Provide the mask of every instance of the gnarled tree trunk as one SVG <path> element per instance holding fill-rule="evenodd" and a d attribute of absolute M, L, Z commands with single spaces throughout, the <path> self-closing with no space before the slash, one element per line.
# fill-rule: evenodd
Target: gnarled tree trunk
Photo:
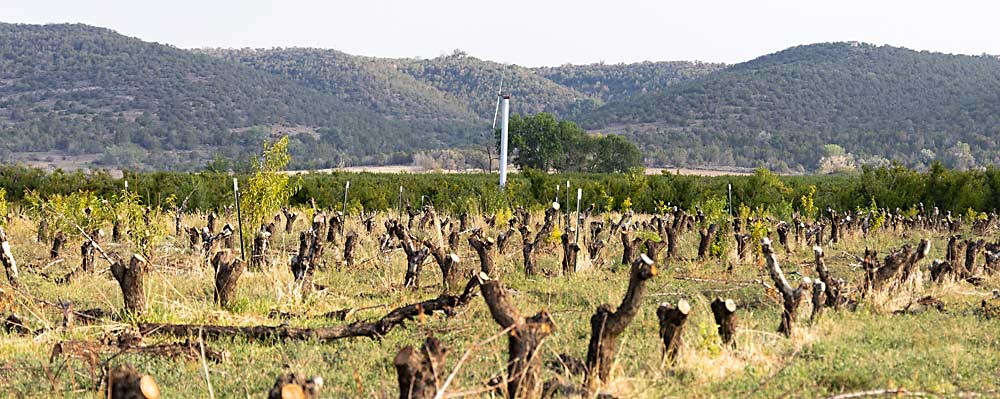
<path fill-rule="evenodd" d="M 146 304 L 146 300 L 144 290 L 144 282 L 146 260 L 140 254 L 133 254 L 127 266 L 122 258 L 118 258 L 111 267 L 111 271 L 114 277 L 118 282 L 122 292 L 126 310 L 133 315 L 140 315 L 145 312 Z"/>
<path fill-rule="evenodd" d="M 698 259 L 703 260 L 707 258 L 712 243 L 718 231 L 718 225 L 713 223 L 707 229 L 703 228 L 699 231 L 700 239 L 698 253 Z"/>
<path fill-rule="evenodd" d="M 619 337 L 637 313 L 641 304 L 646 282 L 657 274 L 657 270 L 651 259 L 643 254 L 631 266 L 628 288 L 622 302 L 614 312 L 608 304 L 600 305 L 590 320 L 591 328 L 591 338 L 589 343 L 586 363 L 588 368 L 587 385 L 589 389 L 595 390 L 608 381 L 615 356 Z"/>
<path fill-rule="evenodd" d="M 794 324 L 797 314 L 797 310 L 801 302 L 803 294 L 811 288 L 812 282 L 808 277 L 803 277 L 802 284 L 797 288 L 793 288 L 786 279 L 781 269 L 773 250 L 770 239 L 765 238 L 761 240 L 761 248 L 766 260 L 767 265 L 770 276 L 776 288 L 782 296 L 783 304 L 783 309 L 781 322 L 778 331 L 787 337 L 791 337 L 794 332 Z"/>
<path fill-rule="evenodd" d="M 225 309 L 234 295 L 238 280 L 245 268 L 243 261 L 236 258 L 231 249 L 223 249 L 216 253 L 211 262 L 215 272 L 214 284 L 215 286 L 214 297 L 214 301 Z"/>

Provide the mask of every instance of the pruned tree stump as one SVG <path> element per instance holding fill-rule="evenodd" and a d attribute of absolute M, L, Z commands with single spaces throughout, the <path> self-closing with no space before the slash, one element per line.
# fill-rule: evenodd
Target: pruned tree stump
<path fill-rule="evenodd" d="M 728 345 L 735 349 L 736 347 L 736 341 L 735 339 L 737 327 L 737 319 L 735 315 L 737 308 L 735 301 L 731 299 L 724 299 L 720 297 L 714 300 L 710 306 L 713 314 L 716 325 L 718 325 L 718 332 L 723 344 Z"/>
<path fill-rule="evenodd" d="M 438 387 L 442 384 L 442 379 L 445 375 L 443 368 L 443 362 L 448 351 L 438 339 L 429 336 L 418 350 L 411 346 L 406 346 L 399 351 L 393 362 L 398 378 L 400 399 L 422 399 L 433 398 L 438 392 Z"/>
<path fill-rule="evenodd" d="M 672 363 L 677 359 L 682 342 L 683 328 L 691 309 L 690 304 L 684 299 L 679 299 L 676 305 L 668 303 L 662 303 L 657 310 L 657 316 L 659 320 L 659 333 L 664 345 L 664 356 Z"/>
<path fill-rule="evenodd" d="M 133 254 L 127 266 L 122 258 L 118 258 L 111 267 L 111 271 L 114 277 L 118 282 L 122 292 L 126 311 L 134 315 L 140 315 L 145 312 L 146 302 L 143 279 L 144 281 L 146 260 L 140 254 Z"/>
<path fill-rule="evenodd" d="M 235 292 L 238 280 L 245 268 L 243 261 L 236 258 L 231 249 L 223 249 L 216 253 L 211 262 L 215 272 L 214 286 L 215 284 L 214 301 L 224 308 L 228 307 Z"/>
<path fill-rule="evenodd" d="M 293 373 L 287 373 L 278 377 L 268 394 L 268 399 L 315 399 L 319 397 L 320 390 L 324 382 L 322 378 L 315 376 L 308 379 L 297 375 Z"/>
<path fill-rule="evenodd" d="M 160 399 L 160 391 L 158 386 L 152 376 L 140 373 L 131 366 L 126 365 L 117 367 L 109 371 L 104 381 L 104 389 L 103 396 L 107 398 L 116 399 Z"/>

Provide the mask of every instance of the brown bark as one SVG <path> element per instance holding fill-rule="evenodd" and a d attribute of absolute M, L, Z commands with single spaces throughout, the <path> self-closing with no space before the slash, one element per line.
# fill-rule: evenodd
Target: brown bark
<path fill-rule="evenodd" d="M 932 281 L 937 282 L 942 282 L 946 280 L 950 276 L 954 276 L 954 269 L 949 261 L 934 260 L 929 268 L 929 273 L 930 271 Z"/>
<path fill-rule="evenodd" d="M 537 249 L 542 243 L 551 233 L 554 227 L 554 221 L 557 216 L 558 211 L 555 207 L 551 207 L 546 210 L 543 224 L 540 230 L 536 234 L 532 235 L 527 223 L 527 216 L 522 220 L 522 224 L 519 228 L 522 238 L 522 252 L 525 272 L 529 277 L 538 274 L 537 263 Z"/>
<path fill-rule="evenodd" d="M 64 245 L 66 241 L 65 235 L 61 231 L 57 231 L 54 236 L 52 245 L 50 251 L 50 259 L 55 259 L 59 257 L 61 250 Z"/>
<path fill-rule="evenodd" d="M 577 265 L 577 261 L 578 253 L 581 249 L 574 239 L 575 237 L 573 232 L 567 232 L 562 234 L 561 238 L 563 251 L 562 268 L 565 275 L 576 273 Z"/>
<path fill-rule="evenodd" d="M 217 216 L 215 212 L 210 212 L 207 216 L 207 227 L 209 234 L 215 234 L 215 231 Z"/>
<path fill-rule="evenodd" d="M 966 240 L 965 247 L 966 248 L 963 275 L 962 277 L 967 278 L 978 275 L 979 273 L 978 257 L 985 244 L 985 240 L 979 239 L 981 240 Z"/>
<path fill-rule="evenodd" d="M 146 305 L 146 301 L 143 282 L 146 270 L 145 269 L 146 261 L 140 254 L 134 254 L 127 265 L 123 259 L 119 258 L 116 261 L 111 267 L 111 271 L 114 277 L 118 282 L 123 294 L 124 303 L 126 310 L 134 315 L 140 315 L 145 311 Z"/>
<path fill-rule="evenodd" d="M 3 266 L 9 283 L 13 286 L 18 286 L 18 280 L 19 274 L 16 261 L 13 256 L 6 232 L 1 226 L 0 228 L 0 262 Z"/>
<path fill-rule="evenodd" d="M 824 284 L 825 302 L 825 306 L 837 309 L 846 301 L 842 293 L 842 282 L 832 277 L 829 272 L 824 260 L 824 253 L 821 247 L 815 245 L 814 250 L 816 269 L 819 280 Z M 814 299 L 819 294 L 813 293 Z"/>
<path fill-rule="evenodd" d="M 255 235 L 253 242 L 250 263 L 250 268 L 254 270 L 261 270 L 267 261 L 267 255 L 271 234 L 263 228 Z"/>
<path fill-rule="evenodd" d="M 214 284 L 215 282 L 214 301 L 225 309 L 234 295 L 238 280 L 245 268 L 243 261 L 236 258 L 231 249 L 223 249 L 216 253 L 211 262 L 215 272 Z"/>
<path fill-rule="evenodd" d="M 718 331 L 723 344 L 729 345 L 733 348 L 737 348 L 735 338 L 737 326 L 737 319 L 735 315 L 737 308 L 735 301 L 731 299 L 724 299 L 720 297 L 714 300 L 710 305 L 714 318 L 715 322 L 718 326 Z"/>
<path fill-rule="evenodd" d="M 765 238 L 761 240 L 761 248 L 766 261 L 768 270 L 775 287 L 782 296 L 783 307 L 781 324 L 779 326 L 778 332 L 788 337 L 792 337 L 794 333 L 794 323 L 797 316 L 797 311 L 802 299 L 803 294 L 811 288 L 812 282 L 808 277 L 803 277 L 802 285 L 797 288 L 793 288 L 786 279 L 781 269 L 769 239 Z"/>
<path fill-rule="evenodd" d="M 160 390 L 154 379 L 149 375 L 145 375 L 140 373 L 130 366 L 121 366 L 109 371 L 104 381 L 103 397 L 114 399 L 160 399 Z"/>
<path fill-rule="evenodd" d="M 442 368 L 444 359 L 448 351 L 440 341 L 433 337 L 427 337 L 419 350 L 411 346 L 406 346 L 399 351 L 393 362 L 398 378 L 400 399 L 427 399 L 432 398 L 438 393 L 438 388 L 441 384 L 441 377 L 446 375 Z"/>
<path fill-rule="evenodd" d="M 304 231 L 300 233 L 300 245 L 297 253 L 291 260 L 290 268 L 296 283 L 300 288 L 301 295 L 306 296 L 312 291 L 313 285 L 313 276 L 318 265 L 322 250 L 323 241 L 311 231 Z"/>
<path fill-rule="evenodd" d="M 779 243 L 784 247 L 786 254 L 791 254 L 791 248 L 788 239 L 789 227 L 788 223 L 783 221 L 778 223 L 776 227 L 776 231 L 779 239 Z"/>
<path fill-rule="evenodd" d="M 873 279 L 870 285 L 873 288 L 885 288 L 892 290 L 897 288 L 906 281 L 907 281 L 917 267 L 917 263 L 925 257 L 930 249 L 930 242 L 925 239 L 920 241 L 916 249 L 908 244 L 898 251 L 887 255 L 883 265 L 879 266 L 876 262 L 870 274 Z"/>
<path fill-rule="evenodd" d="M 273 339 L 307 340 L 313 339 L 319 342 L 328 342 L 344 338 L 359 337 L 367 337 L 373 339 L 379 339 L 396 327 L 402 325 L 405 321 L 432 315 L 436 312 L 441 312 L 447 315 L 454 315 L 457 309 L 466 305 L 475 297 L 475 290 L 479 284 L 478 278 L 472 278 L 461 295 L 443 294 L 434 299 L 404 306 L 391 311 L 380 319 L 370 322 L 357 322 L 342 326 L 315 328 L 296 328 L 283 325 L 275 326 L 234 326 L 140 323 L 138 329 L 142 335 L 158 334 L 183 337 L 196 336 L 200 333 L 210 337 L 239 337 L 257 341 Z"/>
<path fill-rule="evenodd" d="M 477 253 L 480 260 L 480 269 L 482 273 L 486 273 L 488 275 L 492 273 L 494 264 L 492 248 L 494 244 L 492 238 L 486 238 L 485 240 L 477 233 L 470 236 L 468 240 L 469 244 Z"/>
<path fill-rule="evenodd" d="M 506 378 L 507 398 L 519 397 L 530 398 L 538 397 L 542 387 L 539 378 L 541 356 L 537 352 L 543 340 L 554 332 L 556 327 L 548 313 L 544 310 L 534 316 L 527 318 L 523 317 L 510 300 L 505 287 L 497 280 L 490 280 L 484 273 L 479 278 L 485 281 L 480 285 L 482 293 L 494 321 L 503 329 L 510 329 L 508 336 L 508 362 Z"/>
<path fill-rule="evenodd" d="M 458 284 L 458 280 L 462 277 L 461 273 L 457 270 L 459 259 L 458 255 L 453 253 L 445 253 L 444 249 L 434 243 L 433 240 L 427 239 L 423 241 L 424 246 L 428 249 L 438 265 L 442 275 L 443 292 L 449 292 L 451 287 Z"/>
<path fill-rule="evenodd" d="M 626 228 L 621 231 L 621 242 L 623 247 L 622 264 L 625 265 L 631 265 L 635 259 L 635 253 L 638 249 L 639 245 L 643 242 L 641 238 L 632 238 L 631 236 L 632 230 Z"/>
<path fill-rule="evenodd" d="M 393 229 L 392 233 L 399 239 L 407 259 L 407 268 L 404 277 L 404 287 L 419 288 L 419 276 L 424 262 L 430 253 L 428 248 L 421 246 L 419 241 L 410 235 L 407 227 L 400 224 L 396 224 Z"/>
<path fill-rule="evenodd" d="M 685 299 L 679 299 L 676 305 L 668 303 L 662 303 L 657 310 L 657 316 L 659 320 L 659 333 L 664 345 L 664 355 L 671 363 L 675 361 L 680 349 L 682 342 L 683 329 L 690 311 L 690 305 Z"/>
<path fill-rule="evenodd" d="M 703 228 L 699 231 L 700 239 L 698 253 L 698 259 L 703 260 L 707 258 L 712 243 L 719 228 L 717 224 L 713 223 L 707 229 Z"/>
<path fill-rule="evenodd" d="M 514 233 L 515 229 L 509 224 L 507 229 L 499 234 L 498 235 L 496 240 L 495 240 L 498 253 L 502 254 L 506 253 L 507 243 Z"/>
<path fill-rule="evenodd" d="M 322 378 L 316 376 L 307 379 L 292 373 L 287 373 L 278 377 L 268 394 L 268 399 L 315 399 L 319 398 L 321 388 L 324 382 Z"/>
<path fill-rule="evenodd" d="M 812 292 L 812 311 L 810 317 L 810 324 L 813 324 L 823 311 L 826 294 L 826 284 L 822 281 L 818 279 L 813 281 Z"/>
<path fill-rule="evenodd" d="M 358 235 L 352 230 L 347 233 L 345 238 L 344 247 L 344 252 L 343 256 L 347 268 L 352 268 L 354 264 L 354 254 L 355 248 L 357 241 Z"/>
<path fill-rule="evenodd" d="M 587 385 L 591 390 L 595 390 L 608 381 L 617 350 L 618 339 L 639 310 L 645 289 L 646 282 L 657 274 L 657 270 L 652 260 L 643 254 L 631 266 L 628 288 L 622 302 L 614 312 L 608 304 L 600 305 L 590 320 L 591 330 L 591 338 L 588 346 L 587 363 L 588 368 Z"/>
<path fill-rule="evenodd" d="M 296 220 L 299 215 L 295 212 L 292 211 L 287 208 L 282 208 L 282 213 L 284 214 L 286 223 L 285 224 L 285 233 L 291 233 Z"/>

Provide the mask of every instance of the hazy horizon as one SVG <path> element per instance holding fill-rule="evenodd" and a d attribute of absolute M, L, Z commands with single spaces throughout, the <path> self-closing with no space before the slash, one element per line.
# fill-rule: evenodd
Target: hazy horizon
<path fill-rule="evenodd" d="M 357 55 L 393 58 L 433 58 L 460 49 L 477 58 L 526 66 L 657 61 L 692 61 L 738 63 L 798 45 L 825 42 L 856 41 L 946 53 L 975 55 L 1000 53 L 1000 26 L 992 20 L 1000 9 L 1000 4 L 956 1 L 945 7 L 933 2 L 869 2 L 850 0 L 828 5 L 788 0 L 763 1 L 756 4 L 733 1 L 672 4 L 624 0 L 612 6 L 598 1 L 552 2 L 508 1 L 502 13 L 489 4 L 455 1 L 424 3 L 391 0 L 338 4 L 316 1 L 224 1 L 214 2 L 183 0 L 168 3 L 144 4 L 123 0 L 74 1 L 70 0 L 8 0 L 4 8 L 3 22 L 36 24 L 53 23 L 82 23 L 111 29 L 125 35 L 184 48 L 236 48 L 311 47 L 337 50 Z"/>

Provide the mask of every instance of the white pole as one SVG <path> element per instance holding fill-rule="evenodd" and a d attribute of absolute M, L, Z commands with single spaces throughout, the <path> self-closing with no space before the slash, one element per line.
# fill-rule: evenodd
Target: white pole
<path fill-rule="evenodd" d="M 575 237 L 575 242 L 578 243 L 579 241 L 579 232 L 581 220 L 580 215 L 580 203 L 582 199 L 582 188 L 578 188 L 577 196 L 576 211 L 576 216 Z"/>
<path fill-rule="evenodd" d="M 509 114 L 509 102 L 510 98 L 509 95 L 503 95 L 503 101 L 501 135 L 500 162 L 499 168 L 500 172 L 500 177 L 499 184 L 501 188 L 505 187 L 507 176 L 507 164 L 508 142 Z"/>

